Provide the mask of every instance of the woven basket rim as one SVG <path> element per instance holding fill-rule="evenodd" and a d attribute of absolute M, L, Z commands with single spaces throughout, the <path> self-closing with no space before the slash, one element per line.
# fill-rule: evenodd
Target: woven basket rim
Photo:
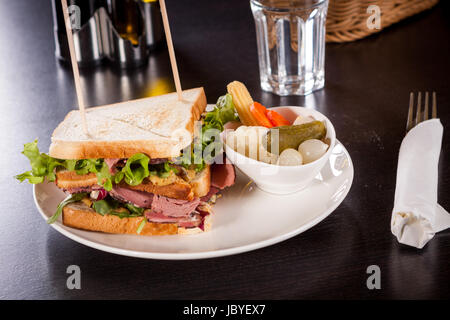
<path fill-rule="evenodd" d="M 330 0 L 328 9 L 326 39 L 327 42 L 348 42 L 364 38 L 373 34 L 377 33 L 394 24 L 413 15 L 431 8 L 439 2 L 439 0 L 345 0 Z M 369 14 L 366 10 L 369 4 L 379 5 L 381 8 L 381 28 L 377 29 L 370 29 L 365 26 Z"/>

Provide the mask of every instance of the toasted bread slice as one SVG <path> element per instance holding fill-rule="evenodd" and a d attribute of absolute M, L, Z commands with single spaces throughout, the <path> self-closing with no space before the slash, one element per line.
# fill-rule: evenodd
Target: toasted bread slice
<path fill-rule="evenodd" d="M 67 205 L 63 209 L 62 221 L 65 226 L 92 231 L 96 231 L 115 234 L 133 234 L 138 235 L 137 231 L 144 217 L 122 218 L 112 215 L 101 215 L 97 213 L 82 202 L 78 202 Z M 179 227 L 174 223 L 157 223 L 147 222 L 139 234 L 147 236 L 158 235 L 193 234 L 209 231 L 211 227 L 211 215 L 205 216 L 204 226 L 204 230 L 197 227 L 193 228 L 187 228 Z"/>
<path fill-rule="evenodd" d="M 206 109 L 206 97 L 202 87 L 183 91 L 183 101 L 178 101 L 176 92 L 154 97 L 140 99 L 98 107 L 88 108 L 86 112 L 87 124 L 89 135 L 85 134 L 82 128 L 80 111 L 76 110 L 69 112 L 65 118 L 53 132 L 49 155 L 54 158 L 65 159 L 112 158 L 128 158 L 137 153 L 144 153 L 153 158 L 169 158 L 179 156 L 181 150 L 191 144 L 194 131 L 194 121 L 199 120 L 201 113 Z"/>
<path fill-rule="evenodd" d="M 85 187 L 89 187 L 95 185 L 97 185 L 98 181 L 97 177 L 94 173 L 90 173 L 85 175 L 79 175 L 74 171 L 61 170 L 56 172 L 56 183 L 57 187 L 63 189 L 67 189 Z"/>
<path fill-rule="evenodd" d="M 210 189 L 211 178 L 210 175 L 210 166 L 206 166 L 206 168 L 200 172 L 196 174 L 192 180 L 188 182 L 177 176 L 174 178 L 172 183 L 165 185 L 158 185 L 154 184 L 148 179 L 144 179 L 142 184 L 135 186 L 131 186 L 123 182 L 119 186 L 135 190 L 143 191 L 171 198 L 191 201 L 195 198 L 199 198 L 207 195 Z M 72 171 L 61 170 L 56 173 L 56 185 L 62 189 L 71 189 L 83 187 L 88 187 L 97 185 L 97 179 L 96 175 L 92 173 L 85 175 L 78 175 Z"/>
<path fill-rule="evenodd" d="M 129 189 L 143 191 L 171 198 L 185 200 L 193 200 L 194 196 L 191 185 L 182 179 L 178 177 L 177 181 L 171 184 L 161 186 L 155 185 L 147 179 L 144 180 L 142 184 L 135 186 L 131 186 L 125 183 L 120 184 L 121 187 L 125 187 Z"/>
<path fill-rule="evenodd" d="M 126 187 L 130 189 L 143 191 L 164 196 L 171 198 L 191 201 L 192 200 L 197 197 L 203 197 L 209 193 L 211 180 L 210 175 L 210 166 L 207 167 L 196 175 L 193 180 L 188 182 L 177 176 L 175 181 L 171 184 L 161 186 L 154 184 L 147 179 L 146 178 L 142 184 L 135 186 L 130 186 L 122 183 L 121 187 Z"/>
<path fill-rule="evenodd" d="M 193 194 L 194 192 L 194 197 L 200 197 L 198 198 L 205 196 L 209 193 L 211 185 L 211 169 L 210 165 L 207 165 L 202 171 L 196 174 L 194 178 L 190 181 L 189 182 L 192 188 Z"/>

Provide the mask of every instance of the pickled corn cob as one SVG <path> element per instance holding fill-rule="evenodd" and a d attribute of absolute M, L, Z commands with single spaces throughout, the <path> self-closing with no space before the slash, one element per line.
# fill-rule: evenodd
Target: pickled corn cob
<path fill-rule="evenodd" d="M 241 120 L 244 125 L 250 126 L 254 126 L 259 125 L 253 117 L 249 109 L 250 105 L 253 104 L 253 100 L 245 85 L 238 81 L 233 81 L 227 85 L 227 89 L 228 93 L 232 95 L 233 102 Z"/>

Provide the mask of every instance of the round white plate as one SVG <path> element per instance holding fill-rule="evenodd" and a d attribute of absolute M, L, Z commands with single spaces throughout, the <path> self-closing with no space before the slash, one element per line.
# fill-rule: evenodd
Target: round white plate
<path fill-rule="evenodd" d="M 349 191 L 353 180 L 354 170 L 350 156 L 344 146 L 337 141 L 329 161 L 308 188 L 298 193 L 280 196 L 267 193 L 259 189 L 252 184 L 248 185 L 249 179 L 240 172 L 237 172 L 236 184 L 222 192 L 223 196 L 218 199 L 214 209 L 212 230 L 203 234 L 144 237 L 146 236 L 109 234 L 80 230 L 64 226 L 60 219 L 51 226 L 59 232 L 71 239 L 88 246 L 101 250 L 117 254 L 142 258 L 165 259 L 197 259 L 224 256 L 253 250 L 277 243 L 297 235 L 314 226 L 334 211 L 344 199 Z M 67 196 L 52 183 L 34 185 L 34 201 L 44 220 L 54 214 L 58 204 Z"/>

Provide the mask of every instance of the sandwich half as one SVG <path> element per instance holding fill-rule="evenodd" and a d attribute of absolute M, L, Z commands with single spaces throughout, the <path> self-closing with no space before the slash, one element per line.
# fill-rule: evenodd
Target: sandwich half
<path fill-rule="evenodd" d="M 203 87 L 183 91 L 183 100 L 179 102 L 175 93 L 86 109 L 88 134 L 83 133 L 80 112 L 72 110 L 54 131 L 48 156 L 38 151 L 36 141 L 25 145 L 24 154 L 30 159 L 32 170 L 16 177 L 22 181 L 27 179 L 32 183 L 42 183 L 45 178 L 70 195 L 60 205 L 54 216 L 49 219 L 50 224 L 61 216 L 63 224 L 70 227 L 107 233 L 153 235 L 192 234 L 210 230 L 212 207 L 222 189 L 232 185 L 235 179 L 234 167 L 229 163 L 209 165 L 202 159 L 193 161 L 193 149 L 195 121 L 199 121 L 206 108 L 206 99 Z"/>

